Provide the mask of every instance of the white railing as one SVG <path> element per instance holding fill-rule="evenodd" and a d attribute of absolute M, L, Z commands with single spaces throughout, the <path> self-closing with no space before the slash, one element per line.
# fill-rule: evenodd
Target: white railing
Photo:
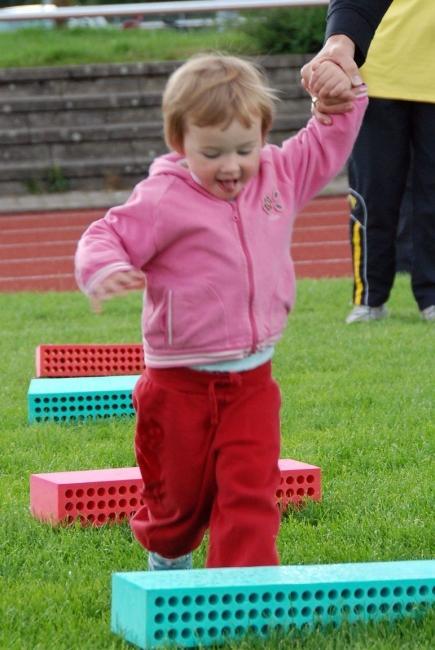
<path fill-rule="evenodd" d="M 323 6 L 328 4 L 328 0 L 221 0 L 201 0 L 187 1 L 181 0 L 170 2 L 161 2 L 133 3 L 113 5 L 62 7 L 51 8 L 48 6 L 37 9 L 16 10 L 12 9 L 0 11 L 0 21 L 13 21 L 47 19 L 64 19 L 101 16 L 105 17 L 132 16 L 150 16 L 155 15 L 202 12 L 213 12 L 225 10 L 233 10 L 317 6 Z"/>

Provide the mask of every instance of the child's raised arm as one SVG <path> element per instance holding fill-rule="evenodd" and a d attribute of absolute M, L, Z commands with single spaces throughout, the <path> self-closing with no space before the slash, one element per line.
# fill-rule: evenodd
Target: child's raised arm
<path fill-rule="evenodd" d="M 283 142 L 281 147 L 270 145 L 265 149 L 275 167 L 279 189 L 284 196 L 291 191 L 293 207 L 296 213 L 340 172 L 348 159 L 359 130 L 368 101 L 367 96 L 362 94 L 354 100 L 353 110 L 341 114 L 333 115 L 331 125 L 325 126 L 313 117 L 305 128 L 301 129 L 295 136 Z"/>

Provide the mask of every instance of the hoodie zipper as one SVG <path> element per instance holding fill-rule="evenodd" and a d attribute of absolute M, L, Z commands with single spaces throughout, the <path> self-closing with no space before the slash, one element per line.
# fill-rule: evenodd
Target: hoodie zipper
<path fill-rule="evenodd" d="M 241 246 L 246 261 L 248 280 L 248 300 L 249 318 L 252 335 L 252 340 L 251 351 L 253 354 L 256 350 L 258 339 L 258 331 L 254 316 L 254 279 L 252 259 L 247 245 L 243 227 L 237 205 L 232 204 L 233 220 L 236 224 Z"/>

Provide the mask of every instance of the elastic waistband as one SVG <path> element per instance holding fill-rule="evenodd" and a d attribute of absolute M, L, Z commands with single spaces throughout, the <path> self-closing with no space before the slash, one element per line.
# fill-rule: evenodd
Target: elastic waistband
<path fill-rule="evenodd" d="M 248 386 L 265 382 L 271 379 L 271 363 L 270 361 L 253 369 L 240 372 L 217 372 L 199 371 L 187 368 L 173 368 L 159 369 L 146 367 L 144 374 L 151 380 L 160 385 L 169 387 L 173 386 L 180 390 L 185 390 L 190 392 L 203 389 L 206 391 L 211 384 L 218 388 L 229 388 L 235 386 Z"/>

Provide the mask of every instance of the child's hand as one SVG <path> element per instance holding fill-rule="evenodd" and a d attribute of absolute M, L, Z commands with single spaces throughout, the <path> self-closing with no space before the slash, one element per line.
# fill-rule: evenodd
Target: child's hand
<path fill-rule="evenodd" d="M 130 291 L 144 288 L 146 284 L 144 274 L 138 270 L 131 270 L 129 271 L 119 271 L 112 274 L 107 277 L 99 284 L 94 288 L 90 295 L 91 309 L 96 313 L 101 313 L 102 309 L 102 302 L 116 296 L 124 295 Z"/>

